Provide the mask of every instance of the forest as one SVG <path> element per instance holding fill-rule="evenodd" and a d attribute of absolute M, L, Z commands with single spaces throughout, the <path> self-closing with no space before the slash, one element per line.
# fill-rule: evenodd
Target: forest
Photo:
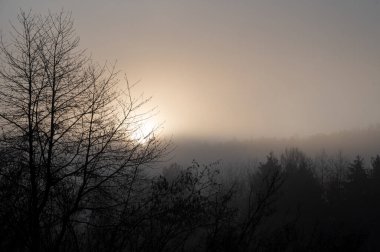
<path fill-rule="evenodd" d="M 125 88 L 120 88 L 120 75 L 115 65 L 94 63 L 85 50 L 80 50 L 71 15 L 63 11 L 44 16 L 20 11 L 17 25 L 13 25 L 8 40 L 1 39 L 0 50 L 0 203 L 0 251 L 271 251 L 380 251 L 380 155 L 365 159 L 361 155 L 349 160 L 340 153 L 331 156 L 324 154 L 312 159 L 300 149 L 289 147 L 277 156 L 269 151 L 264 161 L 248 166 L 233 163 L 230 169 L 223 168 L 218 161 L 204 164 L 196 161 L 184 166 L 174 161 L 158 171 L 159 163 L 173 151 L 173 143 L 161 138 L 154 130 L 136 139 L 139 125 L 152 114 L 143 108 L 150 100 L 132 95 L 133 85 L 124 78 Z"/>

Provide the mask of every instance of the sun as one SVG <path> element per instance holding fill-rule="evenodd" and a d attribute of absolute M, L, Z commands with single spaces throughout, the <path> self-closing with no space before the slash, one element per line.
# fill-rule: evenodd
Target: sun
<path fill-rule="evenodd" d="M 134 131 L 131 135 L 131 137 L 133 140 L 138 142 L 142 144 L 146 143 L 146 142 L 154 136 L 154 132 L 156 131 L 157 127 L 157 125 L 152 118 L 151 118 L 143 121 L 137 125 L 135 130 Z"/>

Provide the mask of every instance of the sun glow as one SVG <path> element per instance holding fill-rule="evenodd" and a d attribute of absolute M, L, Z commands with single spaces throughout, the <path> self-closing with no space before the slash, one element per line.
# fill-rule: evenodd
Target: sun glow
<path fill-rule="evenodd" d="M 152 118 L 148 118 L 150 119 L 147 119 L 138 124 L 136 128 L 132 134 L 131 137 L 133 140 L 143 144 L 149 141 L 150 139 L 154 137 L 154 133 L 157 129 L 157 124 Z"/>

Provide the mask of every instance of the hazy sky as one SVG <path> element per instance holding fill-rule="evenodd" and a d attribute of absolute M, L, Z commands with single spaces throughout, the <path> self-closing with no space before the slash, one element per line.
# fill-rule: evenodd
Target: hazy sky
<path fill-rule="evenodd" d="M 8 29 L 8 21 L 15 18 L 20 7 L 27 11 L 30 7 L 35 13 L 44 13 L 48 10 L 55 11 L 62 9 L 72 11 L 77 31 L 81 38 L 81 46 L 88 49 L 96 60 L 102 62 L 107 59 L 111 62 L 117 59 L 119 68 L 124 71 L 132 82 L 141 80 L 137 93 L 144 91 L 146 96 L 153 96 L 152 106 L 158 105 L 160 113 L 155 120 L 164 122 L 165 131 L 175 136 L 220 137 L 227 138 L 300 136 L 369 126 L 380 122 L 380 5 L 378 0 L 220 0 L 180 0 L 164 1 L 127 0 L 35 1 L 0 0 L 0 27 L 3 33 Z"/>

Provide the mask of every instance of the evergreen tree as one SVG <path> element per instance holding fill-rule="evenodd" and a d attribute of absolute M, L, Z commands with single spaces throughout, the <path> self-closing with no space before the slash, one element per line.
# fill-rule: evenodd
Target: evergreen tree
<path fill-rule="evenodd" d="M 358 155 L 353 162 L 349 165 L 348 170 L 348 179 L 350 183 L 356 183 L 362 184 L 367 178 L 367 174 L 364 168 L 364 162 L 363 158 Z"/>
<path fill-rule="evenodd" d="M 380 157 L 378 154 L 376 157 L 372 159 L 372 169 L 373 167 L 372 173 L 372 177 L 376 179 L 380 179 Z"/>

